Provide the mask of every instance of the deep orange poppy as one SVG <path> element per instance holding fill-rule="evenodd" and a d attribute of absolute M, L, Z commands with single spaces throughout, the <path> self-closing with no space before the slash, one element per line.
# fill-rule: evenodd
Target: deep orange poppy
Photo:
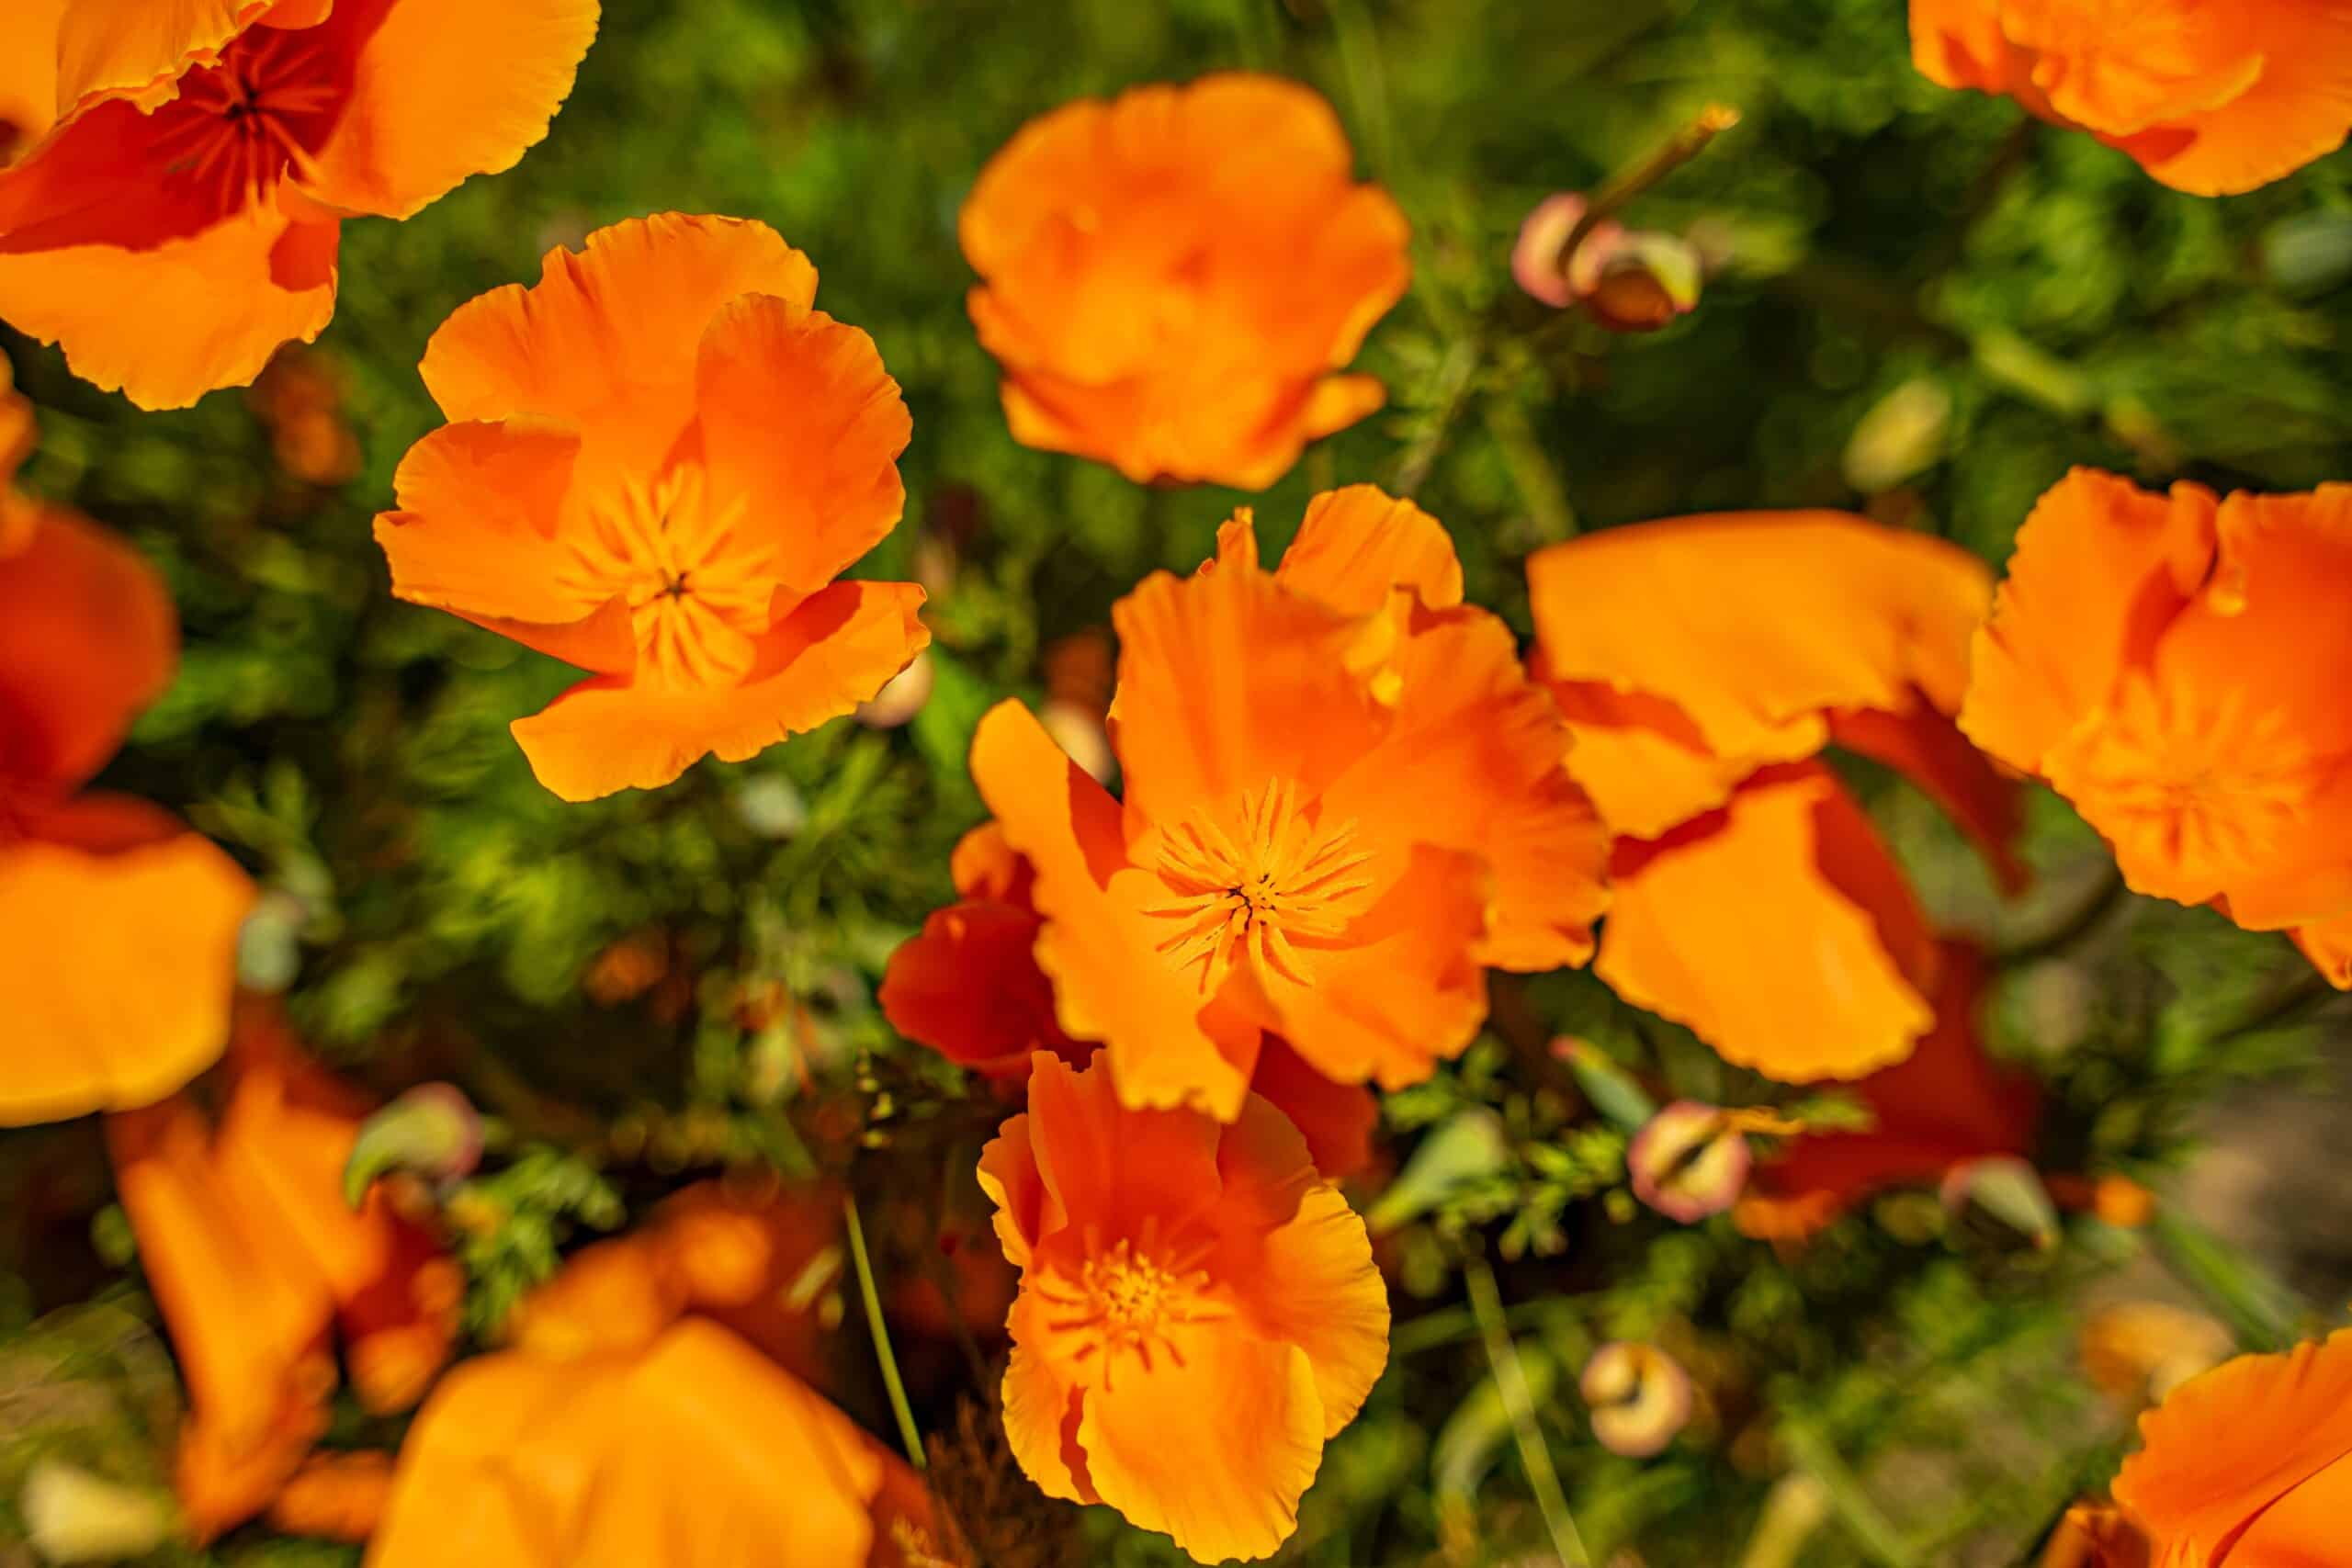
<path fill-rule="evenodd" d="M 326 1425 L 326 1401 L 338 1381 L 328 1335 L 338 1327 L 355 1391 L 370 1410 L 397 1411 L 418 1400 L 450 1352 L 464 1281 L 430 1234 L 400 1214 L 380 1187 L 355 1213 L 342 1197 L 342 1171 L 365 1115 L 364 1103 L 303 1056 L 273 1012 L 256 1002 L 241 1010 L 230 1059 L 231 1096 L 216 1130 L 187 1096 L 107 1118 L 119 1192 L 138 1237 L 142 1266 L 162 1309 L 188 1388 L 191 1414 L 182 1429 L 175 1477 L 185 1516 L 207 1538 L 260 1511 L 296 1471 Z"/>
<path fill-rule="evenodd" d="M 1028 446 L 1098 458 L 1140 483 L 1163 479 L 1264 489 L 1290 469 L 1306 443 L 1359 421 L 1382 404 L 1383 387 L 1371 376 L 1333 374 L 1352 360 L 1367 333 L 1406 290 L 1408 222 L 1385 190 L 1352 180 L 1352 152 L 1331 107 L 1306 87 L 1271 76 L 1224 73 L 1184 85 L 1136 86 L 1112 101 L 1076 101 L 1027 124 L 983 169 L 960 215 L 963 252 L 982 280 L 967 301 L 982 343 L 1003 367 L 1002 400 L 1014 438 Z"/>
<path fill-rule="evenodd" d="M 376 523 L 399 597 L 445 610 L 595 673 L 512 729 L 540 781 L 567 800 L 666 784 L 706 754 L 735 761 L 849 711 L 876 692 L 928 643 L 914 584 L 835 581 L 896 525 L 904 498 L 895 464 L 911 429 L 904 404 L 866 333 L 812 309 L 818 277 L 808 260 L 762 223 L 668 213 L 597 231 L 581 253 L 549 252 L 539 284 L 502 288 L 458 309 L 427 345 L 422 375 L 450 423 L 417 443 L 395 475 L 399 508 Z"/>
<path fill-rule="evenodd" d="M 1850 1091 L 1871 1113 L 1869 1130 L 1809 1133 L 1791 1139 L 1773 1158 L 1759 1163 L 1734 1217 L 1750 1235 L 1777 1239 L 1802 1239 L 1888 1187 L 1939 1184 L 1951 1169 L 1984 1158 L 2030 1156 L 2033 1147 L 2039 1096 L 2030 1075 L 1994 1061 L 1980 1038 L 1985 964 L 1980 951 L 1963 942 L 1943 943 L 1932 1000 L 1934 1024 L 1906 1060 L 1856 1081 Z"/>
<path fill-rule="evenodd" d="M 2352 1329 L 2283 1354 L 2242 1356 L 2177 1385 L 2140 1424 L 2143 1448 L 2125 1461 L 2112 1491 L 2125 1519 L 2146 1538 L 2160 1568 L 2219 1568 L 2225 1562 L 2251 1568 L 2313 1568 L 2344 1561 L 2345 1519 L 2352 1515 Z"/>
<path fill-rule="evenodd" d="M 1113 723 L 1125 785 L 1124 806 L 1064 755 L 1019 704 L 1001 704 L 978 728 L 971 766 L 1008 850 L 1028 866 L 1037 923 L 1030 948 L 1052 987 L 1056 1025 L 1067 1040 L 1101 1042 L 1121 1095 L 1135 1107 L 1191 1104 L 1224 1120 L 1239 1113 L 1265 1038 L 1278 1034 L 1314 1070 L 1340 1084 L 1408 1085 L 1467 1044 L 1486 1013 L 1484 964 L 1545 970 L 1589 954 L 1589 925 L 1603 906 L 1601 828 L 1560 762 L 1569 738 L 1499 619 L 1460 603 L 1460 573 L 1442 527 L 1418 508 L 1358 486 L 1316 499 L 1279 572 L 1262 570 L 1246 511 L 1222 530 L 1218 558 L 1190 579 L 1153 576 L 1114 612 L 1123 646 Z M 958 1037 L 954 1049 L 975 1062 L 1012 1049 L 1008 1035 Z M 947 985 L 974 982 L 951 953 Z M 1009 919 L 994 955 L 1019 946 Z M 910 968 L 940 958 L 933 944 Z"/>
<path fill-rule="evenodd" d="M 371 1568 L 436 1568 L 453 1562 L 551 1568 L 628 1564 L 631 1568 L 911 1568 L 935 1560 L 926 1494 L 904 1465 L 831 1404 L 719 1325 L 687 1317 L 642 1345 L 566 1357 L 510 1349 L 468 1361 L 445 1378 L 413 1426 L 400 1456 L 389 1505 L 367 1561 Z"/>
<path fill-rule="evenodd" d="M 2157 180 L 2199 196 L 2239 193 L 2279 178 L 2342 146 L 2352 129 L 2352 13 L 2336 0 L 1911 0 L 1911 34 L 1917 68 L 1941 85 L 2008 95 L 2041 118 L 2088 131 L 2131 155 Z"/>
<path fill-rule="evenodd" d="M 2115 476 L 2078 468 L 2045 495 L 2024 525 L 1989 622 L 1979 636 L 1962 727 L 1988 753 L 2046 780 L 2109 840 L 2126 882 L 2137 891 L 2188 904 L 2215 903 L 2248 930 L 2290 930 L 2335 985 L 2352 981 L 2352 716 L 2333 677 L 2352 660 L 2352 621 L 2342 610 L 2352 585 L 2352 483 L 2291 495 L 2215 494 L 2187 482 L 2153 495 Z"/>
<path fill-rule="evenodd" d="M 254 896 L 251 882 L 223 852 L 160 809 L 124 795 L 75 792 L 113 754 L 136 715 L 167 686 L 176 658 L 176 621 L 164 586 L 136 552 L 79 515 L 12 494 L 0 475 L 0 534 L 15 535 L 0 557 L 0 994 L 9 998 L 9 1058 L 0 1072 L 0 1125 L 29 1122 L 150 1103 L 175 1089 L 218 1057 L 227 1035 L 237 930 Z M 0 447 L 23 447 L 0 430 Z"/>
<path fill-rule="evenodd" d="M 1101 1066 L 1080 1072 L 1041 1052 L 1029 1083 L 1029 1111 L 1010 1120 L 980 1156 L 980 1181 L 997 1206 L 997 1235 L 1023 1278 L 1010 1320 L 1014 1347 L 1002 1388 L 1007 1435 L 1020 1466 L 1048 1495 L 1115 1506 L 1132 1524 L 1165 1532 L 1201 1562 L 1270 1556 L 1295 1528 L 1297 1501 L 1313 1480 L 1326 1442 L 1351 1420 L 1385 1365 L 1390 1312 L 1363 1222 L 1313 1169 L 1303 1138 L 1268 1101 L 1249 1096 L 1230 1126 L 1190 1111 L 1126 1110 Z"/>
<path fill-rule="evenodd" d="M 46 342 L 62 343 L 77 375 L 150 408 L 185 406 L 214 388 L 250 381 L 282 342 L 316 338 L 333 312 L 341 220 L 360 215 L 408 218 L 473 175 L 504 171 L 544 135 L 597 28 L 598 0 L 191 0 L 155 6 L 119 0 L 32 0 L 0 14 L 0 105 L 50 100 L 54 121 L 27 128 L 40 138 L 0 175 L 0 318 Z"/>
<path fill-rule="evenodd" d="M 1889 852 L 1842 784 L 1811 757 L 1830 743 L 1883 761 L 1911 777 L 1965 828 L 2010 886 L 2023 875 L 2008 847 L 2021 810 L 2016 790 L 1960 737 L 1951 718 L 1963 693 L 1969 637 L 1990 602 L 1990 571 L 1963 549 L 1828 511 L 1705 515 L 1604 530 L 1537 552 L 1527 566 L 1539 644 L 1534 662 L 1577 737 L 1566 767 L 1619 836 L 1612 856 L 1613 900 L 1595 970 L 1629 1000 L 1687 1024 L 1731 1061 L 1789 1080 L 1856 1077 L 1901 1060 L 1931 1024 L 1938 955 L 1922 911 Z"/>

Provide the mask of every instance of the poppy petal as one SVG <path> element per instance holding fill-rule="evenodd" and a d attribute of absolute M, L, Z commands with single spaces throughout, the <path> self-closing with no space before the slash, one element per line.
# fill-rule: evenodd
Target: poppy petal
<path fill-rule="evenodd" d="M 758 666 L 741 686 L 675 688 L 634 684 L 615 676 L 594 677 L 571 689 L 537 716 L 514 721 L 511 728 L 541 784 L 567 800 L 584 801 L 628 788 L 658 788 L 707 755 L 740 761 L 790 736 L 846 715 L 903 669 L 930 640 L 917 615 L 922 590 L 910 584 L 843 581 L 811 595 L 758 643 Z"/>
<path fill-rule="evenodd" d="M 1345 1180 L 1368 1168 L 1373 1158 L 1373 1136 L 1379 1119 L 1378 1100 L 1364 1086 L 1338 1083 L 1314 1069 L 1277 1035 L 1265 1038 L 1250 1085 L 1252 1093 L 1264 1099 L 1283 1113 L 1304 1138 L 1316 1169 L 1330 1181 Z"/>
<path fill-rule="evenodd" d="M 1595 972 L 1625 1000 L 1690 1026 L 1728 1060 L 1783 1081 L 1855 1078 L 1905 1058 L 1934 1020 L 1921 991 L 1934 966 L 1932 943 L 1908 886 L 1860 808 L 1825 770 L 1804 764 L 1744 786 L 1725 807 L 1657 842 L 1622 844 Z"/>
<path fill-rule="evenodd" d="M 932 912 L 921 931 L 892 953 L 876 998 L 890 1024 L 903 1035 L 936 1049 L 952 1062 L 991 1077 L 1025 1077 L 1033 1050 L 1077 1051 L 1058 1026 L 1051 986 L 1036 964 L 1033 950 L 1042 921 L 1029 908 L 973 899 Z"/>
<path fill-rule="evenodd" d="M 223 48 L 270 9 L 272 0 L 74 0 L 61 12 L 55 39 L 57 107 L 61 114 L 91 99 L 121 96 L 149 109 L 175 96 L 178 79 L 192 66 L 215 61 Z"/>
<path fill-rule="evenodd" d="M 336 9 L 379 10 L 380 19 L 367 36 L 333 131 L 302 182 L 314 198 L 342 210 L 406 219 L 472 175 L 503 174 L 545 136 L 598 28 L 599 0 L 341 0 Z"/>
<path fill-rule="evenodd" d="M 57 35 L 67 0 L 20 0 L 0 13 L 0 167 L 40 140 L 55 121 L 57 96 Z"/>
<path fill-rule="evenodd" d="M 1219 1199 L 1218 1165 L 1219 1124 L 1192 1111 L 1126 1110 L 1107 1072 L 1075 1070 L 1059 1059 L 1039 1054 L 1029 1085 L 1028 1138 L 1046 1199 L 1045 1241 L 1063 1227 L 1097 1227 L 1103 1235 L 1135 1235 L 1149 1216 L 1164 1234 L 1177 1234 Z"/>
<path fill-rule="evenodd" d="M 460 306 L 429 341 L 421 368 L 425 384 L 449 421 L 500 421 L 529 415 L 580 428 L 610 452 L 609 461 L 650 473 L 659 467 L 692 418 L 698 346 L 707 325 L 727 303 L 747 293 L 769 294 L 805 306 L 814 298 L 818 276 L 809 261 L 764 224 L 741 220 L 663 213 L 592 232 L 581 253 L 558 248 L 548 254 L 537 286 L 507 285 Z"/>
<path fill-rule="evenodd" d="M 1409 588 L 1428 609 L 1447 609 L 1462 603 L 1463 572 L 1450 536 L 1440 522 L 1410 501 L 1393 498 L 1372 485 L 1356 485 L 1317 495 L 1309 503 L 1297 534 L 1284 553 L 1275 575 L 1279 583 L 1348 615 L 1368 615 L 1385 607 L 1393 588 Z"/>
<path fill-rule="evenodd" d="M 1085 1459 L 1076 1444 L 1076 1390 L 1055 1371 L 1050 1359 L 1029 1348 L 1016 1333 L 1002 1382 L 1002 1413 L 1007 1440 L 1017 1464 L 1047 1496 L 1087 1504 L 1101 1502 L 1088 1476 Z"/>
<path fill-rule="evenodd" d="M 766 544 L 775 579 L 803 592 L 823 586 L 886 537 L 901 515 L 905 493 L 895 463 L 910 440 L 911 425 L 903 400 L 867 333 L 808 308 L 807 300 L 756 294 L 736 299 L 716 314 L 702 338 L 696 371 L 696 401 L 714 506 L 743 502 Z"/>
<path fill-rule="evenodd" d="M 0 780 L 34 792 L 62 794 L 87 779 L 111 757 L 137 714 L 164 693 L 177 660 L 177 625 L 170 596 L 159 576 L 139 553 L 93 523 L 61 507 L 28 508 L 29 532 L 23 548 L 0 558 Z"/>
<path fill-rule="evenodd" d="M 2124 137 L 2116 141 L 2162 183 L 2196 195 L 2240 194 L 2273 181 L 2339 149 L 2352 128 L 2352 15 L 2339 6 L 2309 5 L 2296 0 L 2243 0 L 2217 12 L 2244 32 L 2242 46 L 2256 63 L 2250 85 L 2222 103 L 2154 130 L 2143 138 Z"/>

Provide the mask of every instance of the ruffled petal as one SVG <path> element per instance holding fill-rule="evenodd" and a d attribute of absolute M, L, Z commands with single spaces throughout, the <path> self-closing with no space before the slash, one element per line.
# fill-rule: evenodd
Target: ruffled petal
<path fill-rule="evenodd" d="M 216 61 L 224 47 L 271 9 L 271 0 L 73 0 L 60 12 L 55 37 L 56 108 L 60 116 L 90 100 L 122 96 L 148 109 L 174 96 L 179 78 L 193 66 Z"/>
<path fill-rule="evenodd" d="M 1015 1307 L 1015 1336 L 1002 1382 L 1003 1420 L 1009 1446 L 1020 1468 L 1048 1496 L 1086 1504 L 1100 1503 L 1088 1475 L 1085 1458 L 1077 1442 L 1080 1410 L 1076 1389 L 1054 1370 L 1050 1358 L 1040 1355 L 1023 1342 L 1018 1331 L 1023 1309 Z"/>
<path fill-rule="evenodd" d="M 930 640 L 916 615 L 923 592 L 911 584 L 843 581 L 813 594 L 758 643 L 758 666 L 742 685 L 676 688 L 633 684 L 618 677 L 598 676 L 573 687 L 537 716 L 518 720 L 510 727 L 541 784 L 567 800 L 592 800 L 625 788 L 658 788 L 707 755 L 740 761 L 790 736 L 848 714 L 905 668 Z"/>
<path fill-rule="evenodd" d="M 2291 0 L 2239 0 L 2229 6 L 2199 8 L 2222 19 L 2232 34 L 2230 57 L 2216 63 L 2234 68 L 2208 95 L 2223 100 L 2113 141 L 2163 183 L 2195 195 L 2241 194 L 2285 176 L 2341 147 L 2352 129 L 2352 14 L 2338 6 Z"/>
<path fill-rule="evenodd" d="M 993 1077 L 1022 1077 L 1029 1072 L 1031 1052 L 1048 1049 L 1078 1062 L 1092 1048 L 1075 1045 L 1058 1026 L 1052 987 L 1036 964 L 1033 950 L 1042 922 L 1031 909 L 975 899 L 933 912 L 921 931 L 892 953 L 877 998 L 887 1018 L 899 1032 L 939 1051 L 952 1062 Z"/>
<path fill-rule="evenodd" d="M 599 0 L 339 0 L 329 26 L 368 28 L 336 125 L 301 182 L 311 196 L 334 209 L 407 218 L 472 175 L 498 174 L 511 168 L 547 134 L 552 118 L 571 89 L 576 71 L 598 28 Z"/>
<path fill-rule="evenodd" d="M 1604 929 L 1595 972 L 1629 1002 L 1686 1024 L 1730 1061 L 1784 1081 L 1857 1077 L 1904 1059 L 1934 1020 L 1923 995 L 1935 969 L 1934 948 L 1916 900 L 1860 809 L 1824 769 L 1804 765 L 1771 773 L 1740 790 L 1728 806 L 1661 840 L 1619 846 L 1611 911 Z"/>
<path fill-rule="evenodd" d="M 1463 601 L 1463 572 L 1451 538 L 1442 524 L 1409 500 L 1392 498 L 1372 485 L 1356 485 L 1315 496 L 1275 574 L 1279 583 L 1348 615 L 1368 615 L 1385 607 L 1393 588 L 1408 588 L 1430 609 L 1452 608 Z"/>
<path fill-rule="evenodd" d="M 217 1058 L 227 1038 L 238 929 L 255 896 L 251 882 L 219 848 L 138 803 L 86 796 L 64 811 L 43 814 L 33 838 L 0 846 L 0 993 L 9 997 L 11 1059 L 0 1077 L 0 1124 L 22 1124 L 151 1103 L 178 1089 Z"/>
<path fill-rule="evenodd" d="M 2165 1546 L 2165 1562 L 2219 1564 L 2225 1556 L 2252 1564 L 2272 1561 L 2251 1548 L 2251 1529 L 2259 1515 L 2301 1487 L 2319 1484 L 2332 1501 L 2343 1499 L 2344 1479 L 2325 1479 L 2328 1471 L 2343 1471 L 2352 1450 L 2352 1331 L 2340 1331 L 2323 1342 L 2307 1342 L 2284 1354 L 2243 1356 L 2180 1384 L 2140 1422 L 2143 1449 L 2126 1461 L 2112 1488 L 2117 1501 L 2136 1524 Z M 2342 1540 L 2340 1512 L 2329 1545 Z M 2281 1562 L 2306 1561 L 2288 1554 Z"/>
<path fill-rule="evenodd" d="M 829 582 L 886 536 L 903 513 L 904 491 L 895 463 L 910 440 L 911 425 L 903 400 L 867 333 L 808 309 L 806 300 L 755 294 L 723 307 L 703 335 L 696 369 L 696 401 L 714 507 L 741 502 L 749 512 L 742 528 L 763 541 L 775 580 L 808 592 Z"/>
<path fill-rule="evenodd" d="M 805 308 L 814 298 L 818 277 L 809 261 L 764 224 L 742 220 L 664 213 L 592 232 L 582 252 L 549 251 L 537 286 L 506 285 L 461 306 L 432 337 L 420 367 L 427 387 L 450 421 L 540 417 L 582 429 L 618 466 L 642 473 L 655 471 L 692 419 L 697 351 L 706 329 L 725 305 L 746 293 L 770 294 Z"/>
<path fill-rule="evenodd" d="M 22 548 L 0 558 L 0 781 L 31 791 L 62 795 L 90 776 L 113 754 L 135 716 L 167 687 L 177 658 L 177 623 L 170 596 L 160 578 L 139 553 L 93 523 L 62 508 L 35 505 L 24 513 L 28 529 Z"/>
<path fill-rule="evenodd" d="M 1043 1240 L 1050 1240 L 1061 1228 L 1097 1229 L 1104 1236 L 1135 1235 L 1151 1220 L 1163 1235 L 1175 1235 L 1219 1200 L 1219 1124 L 1191 1111 L 1127 1110 L 1107 1070 L 1079 1070 L 1040 1053 L 1029 1086 L 1028 1137 L 1045 1194 Z"/>

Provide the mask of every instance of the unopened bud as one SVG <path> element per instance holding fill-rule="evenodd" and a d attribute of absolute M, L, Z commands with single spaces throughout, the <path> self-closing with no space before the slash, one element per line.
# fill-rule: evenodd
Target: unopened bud
<path fill-rule="evenodd" d="M 1717 1106 L 1683 1100 L 1668 1105 L 1651 1119 L 1627 1147 L 1626 1161 L 1634 1192 L 1647 1206 L 1681 1223 L 1691 1224 L 1731 1208 L 1742 1192 L 1753 1162 L 1747 1141 L 1731 1117 Z"/>
<path fill-rule="evenodd" d="M 1699 253 L 1687 240 L 1659 231 L 1626 231 L 1600 246 L 1589 236 L 1571 267 L 1572 277 L 1582 262 L 1582 252 L 1599 251 L 1594 280 L 1581 297 L 1588 316 L 1604 328 L 1618 333 L 1643 333 L 1658 330 L 1697 307 L 1703 271 Z"/>
<path fill-rule="evenodd" d="M 429 1083 L 408 1090 L 368 1118 L 362 1126 L 344 1170 L 344 1194 L 350 1207 L 359 1209 L 375 1179 L 394 1169 L 406 1169 L 437 1180 L 452 1180 L 469 1174 L 478 1164 L 482 1146 L 481 1118 L 460 1090 L 447 1083 Z"/>
<path fill-rule="evenodd" d="M 1512 253 L 1512 275 L 1523 290 L 1540 301 L 1555 308 L 1566 308 L 1589 292 L 1598 279 L 1598 262 L 1602 252 L 1623 233 L 1621 225 L 1608 219 L 1597 223 L 1579 243 L 1574 258 L 1563 254 L 1564 247 L 1587 210 L 1587 198 L 1579 193 L 1563 192 L 1544 198 L 1524 219 Z"/>
<path fill-rule="evenodd" d="M 1942 1184 L 1941 1195 L 1947 1212 L 1956 1217 L 1971 1207 L 1980 1209 L 2027 1238 L 2038 1249 L 2046 1249 L 2056 1243 L 2059 1226 L 2056 1210 L 2037 1171 L 2024 1159 L 2003 1156 L 1965 1162 L 1951 1168 Z"/>
<path fill-rule="evenodd" d="M 1602 1345 L 1589 1359 L 1580 1378 L 1580 1391 L 1589 1409 L 1595 1437 L 1610 1450 L 1625 1457 L 1646 1458 L 1662 1450 L 1689 1421 L 1692 1391 L 1687 1372 L 1668 1354 L 1646 1343 L 1622 1341 Z"/>
<path fill-rule="evenodd" d="M 1639 1084 L 1600 1047 L 1581 1038 L 1563 1035 L 1552 1042 L 1551 1055 L 1567 1066 L 1585 1097 L 1603 1117 L 1628 1133 L 1640 1131 L 1657 1113 L 1656 1104 Z"/>

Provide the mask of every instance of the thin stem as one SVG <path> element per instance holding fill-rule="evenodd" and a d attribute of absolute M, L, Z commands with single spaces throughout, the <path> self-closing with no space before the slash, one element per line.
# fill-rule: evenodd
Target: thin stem
<path fill-rule="evenodd" d="M 2106 921 L 2107 918 L 2124 902 L 2128 890 L 2120 873 L 2110 866 L 2102 875 L 2091 894 L 2052 927 L 2001 951 L 1998 955 L 2001 964 L 2012 965 L 2033 962 L 2064 952 Z"/>
<path fill-rule="evenodd" d="M 1580 245 L 1598 225 L 1705 150 L 1716 136 L 1739 123 L 1739 110 L 1725 105 L 1711 104 L 1677 133 L 1645 158 L 1617 172 L 1595 193 L 1559 249 L 1555 269 L 1565 277 Z"/>
<path fill-rule="evenodd" d="M 1862 1489 L 1861 1484 L 1824 1436 L 1802 1421 L 1792 1419 L 1783 1421 L 1780 1435 L 1801 1466 L 1825 1487 L 1839 1521 L 1869 1558 L 1884 1568 L 1912 1568 L 1917 1557 L 1903 1535 Z"/>
<path fill-rule="evenodd" d="M 913 1467 L 920 1472 L 927 1469 L 927 1458 L 895 1357 L 881 1305 L 854 1194 L 843 1196 L 845 1224 L 869 1329 L 891 1407 L 898 1422 L 901 1442 Z"/>
<path fill-rule="evenodd" d="M 1487 1354 L 1512 1425 L 1523 1468 L 1528 1475 L 1561 1568 L 1590 1568 L 1591 1560 L 1577 1529 L 1537 1420 L 1524 1370 L 1509 1332 L 1498 1289 L 1491 1271 L 1483 1258 L 1473 1258 L 1464 1268 L 1470 1304 L 1482 1330 Z"/>

